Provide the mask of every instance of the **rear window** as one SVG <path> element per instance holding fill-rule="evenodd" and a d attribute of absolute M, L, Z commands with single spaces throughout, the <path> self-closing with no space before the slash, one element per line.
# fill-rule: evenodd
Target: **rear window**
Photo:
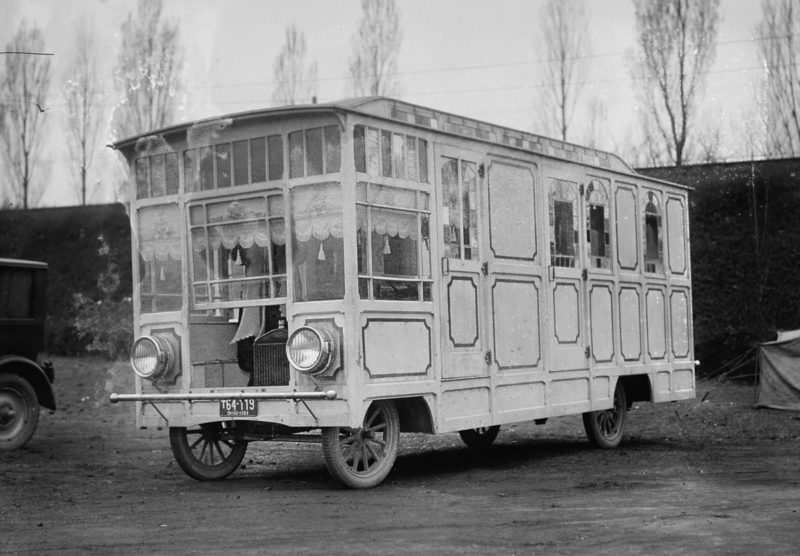
<path fill-rule="evenodd" d="M 33 287 L 33 271 L 29 269 L 14 269 L 4 268 L 0 270 L 0 318 L 8 319 L 11 318 L 31 318 L 31 302 Z"/>

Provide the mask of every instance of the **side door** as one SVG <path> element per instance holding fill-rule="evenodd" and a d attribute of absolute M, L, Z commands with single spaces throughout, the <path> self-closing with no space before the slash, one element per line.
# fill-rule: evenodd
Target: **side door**
<path fill-rule="evenodd" d="M 548 268 L 549 288 L 549 371 L 589 370 L 589 357 L 586 325 L 587 317 L 583 241 L 584 229 L 583 206 L 581 192 L 581 175 L 572 170 L 546 172 L 545 184 L 548 206 L 548 219 L 547 236 L 550 260 Z"/>
<path fill-rule="evenodd" d="M 483 178 L 480 174 L 484 163 L 481 155 L 441 145 L 436 151 L 437 199 L 439 208 L 441 268 L 441 297 L 442 379 L 450 379 L 488 376 L 487 350 L 489 345 L 485 314 L 485 268 L 483 260 L 482 204 Z"/>

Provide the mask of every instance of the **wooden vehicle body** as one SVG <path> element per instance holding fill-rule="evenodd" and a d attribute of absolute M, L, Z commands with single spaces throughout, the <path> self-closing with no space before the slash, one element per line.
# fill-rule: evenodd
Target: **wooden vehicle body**
<path fill-rule="evenodd" d="M 201 479 L 223 477 L 235 469 L 247 443 L 321 428 L 326 461 L 333 474 L 351 487 L 378 485 L 391 467 L 397 442 L 393 429 L 434 433 L 461 430 L 470 444 L 490 443 L 501 424 L 581 413 L 599 445 L 617 445 L 631 401 L 666 402 L 695 396 L 687 192 L 683 187 L 643 177 L 613 155 L 381 97 L 318 105 L 264 110 L 176 126 L 118 143 L 132 170 L 131 216 L 133 245 L 135 333 L 144 338 L 131 352 L 161 368 L 138 373 L 135 394 L 112 395 L 112 401 L 136 401 L 138 426 L 169 425 L 175 456 L 189 474 Z M 192 456 L 186 437 L 195 434 L 223 453 L 227 467 Z"/>

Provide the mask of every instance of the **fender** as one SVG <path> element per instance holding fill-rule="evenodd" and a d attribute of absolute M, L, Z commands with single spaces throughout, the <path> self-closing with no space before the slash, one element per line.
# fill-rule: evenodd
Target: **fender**
<path fill-rule="evenodd" d="M 45 363 L 44 367 L 29 359 L 21 356 L 11 355 L 0 356 L 0 373 L 7 372 L 12 372 L 29 381 L 29 382 L 36 392 L 39 403 L 44 407 L 51 410 L 56 410 L 54 393 L 51 384 L 53 380 L 53 370 L 49 363 Z"/>

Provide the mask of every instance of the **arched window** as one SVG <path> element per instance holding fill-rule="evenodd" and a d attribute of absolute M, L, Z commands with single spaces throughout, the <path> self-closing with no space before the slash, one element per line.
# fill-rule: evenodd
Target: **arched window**
<path fill-rule="evenodd" d="M 552 266 L 571 267 L 576 267 L 578 235 L 577 228 L 578 222 L 576 184 L 566 181 L 553 179 L 551 183 L 549 198 L 549 234 L 551 261 Z"/>
<path fill-rule="evenodd" d="M 592 180 L 587 186 L 585 198 L 586 237 L 586 253 L 590 268 L 610 268 L 610 236 L 608 195 L 605 186 L 598 180 Z"/>
<path fill-rule="evenodd" d="M 647 192 L 645 200 L 644 213 L 644 227 L 643 231 L 644 235 L 645 255 L 645 272 L 654 273 L 663 273 L 663 245 L 662 222 L 662 213 L 659 198 L 654 192 Z"/>

